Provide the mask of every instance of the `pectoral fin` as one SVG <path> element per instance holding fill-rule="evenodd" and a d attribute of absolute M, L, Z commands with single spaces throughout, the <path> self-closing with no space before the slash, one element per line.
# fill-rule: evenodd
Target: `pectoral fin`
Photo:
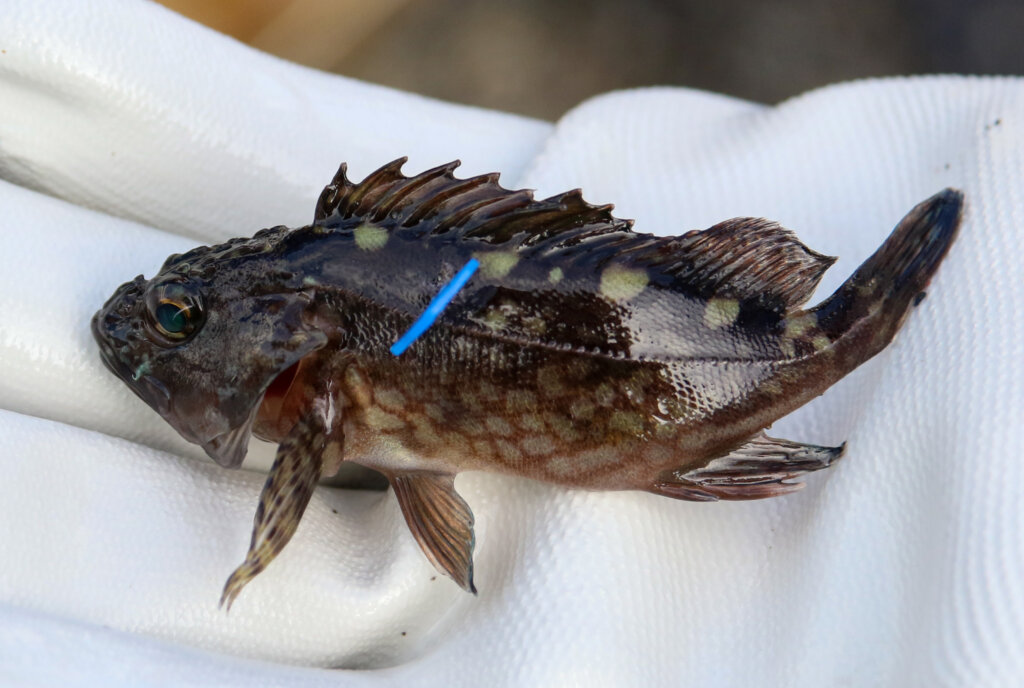
<path fill-rule="evenodd" d="M 454 475 L 431 473 L 412 473 L 395 476 L 391 481 L 407 524 L 423 551 L 437 569 L 450 577 L 465 590 L 476 594 L 473 578 L 473 565 L 472 556 L 475 540 L 473 529 L 474 517 L 468 505 L 454 489 Z"/>
<path fill-rule="evenodd" d="M 279 445 L 275 461 L 262 490 L 254 520 L 251 542 L 245 561 L 231 574 L 224 587 L 220 604 L 229 608 L 244 586 L 263 570 L 283 549 L 294 533 L 313 492 L 321 471 L 324 451 L 327 443 L 327 433 L 321 418 L 315 414 L 300 420 L 289 435 Z"/>
<path fill-rule="evenodd" d="M 791 480 L 804 474 L 825 468 L 841 456 L 845 446 L 827 447 L 797 443 L 786 440 L 771 438 L 761 433 L 727 455 L 712 460 L 703 467 L 668 471 L 649 488 L 650 492 L 678 499 L 697 501 L 744 500 L 773 497 L 801 489 L 805 484 Z"/>

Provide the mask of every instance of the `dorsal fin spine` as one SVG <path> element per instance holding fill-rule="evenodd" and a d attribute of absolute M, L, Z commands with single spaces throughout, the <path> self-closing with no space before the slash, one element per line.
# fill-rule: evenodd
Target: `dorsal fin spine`
<path fill-rule="evenodd" d="M 347 199 L 347 204 L 351 211 L 351 215 L 355 215 L 359 210 L 365 198 L 374 193 L 379 193 L 385 184 L 390 185 L 404 178 L 400 170 L 407 158 L 399 158 L 383 166 L 369 175 L 364 180 L 354 187 Z"/>
<path fill-rule="evenodd" d="M 451 218 L 439 224 L 439 228 L 455 228 L 471 224 L 481 223 L 468 232 L 465 236 L 480 236 L 486 233 L 482 230 L 492 222 L 501 221 L 517 212 L 522 208 L 528 206 L 534 198 L 531 191 L 519 191 L 510 195 L 488 198 L 469 205 L 452 214 Z"/>
<path fill-rule="evenodd" d="M 434 168 L 414 177 L 406 178 L 405 183 L 397 185 L 384 196 L 378 204 L 378 208 L 373 216 L 372 221 L 378 222 L 384 219 L 404 201 L 408 199 L 415 200 L 414 195 L 433 182 L 446 177 L 452 178 L 452 172 L 462 163 L 456 160 Z"/>
<path fill-rule="evenodd" d="M 448 210 L 447 205 L 449 201 L 469 192 L 492 181 L 487 177 L 497 177 L 497 175 L 485 175 L 462 180 L 451 177 L 452 184 L 446 188 L 437 192 L 428 200 L 422 203 L 401 222 L 402 227 L 411 227 L 418 223 L 425 221 Z"/>

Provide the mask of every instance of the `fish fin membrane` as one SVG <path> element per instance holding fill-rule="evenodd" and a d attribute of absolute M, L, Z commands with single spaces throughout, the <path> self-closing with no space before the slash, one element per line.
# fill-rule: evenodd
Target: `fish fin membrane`
<path fill-rule="evenodd" d="M 231 574 L 224 587 L 220 603 L 229 610 L 241 590 L 273 560 L 291 539 L 314 491 L 321 469 L 323 452 L 326 442 L 326 432 L 322 423 L 315 415 L 302 419 L 278 447 L 277 455 L 261 493 L 255 517 L 249 550 L 243 563 Z"/>
<path fill-rule="evenodd" d="M 743 500 L 769 498 L 800 490 L 805 484 L 793 480 L 807 473 L 827 468 L 842 455 L 846 444 L 836 447 L 824 447 L 768 437 L 762 433 L 727 455 L 712 460 L 702 468 L 668 471 L 647 490 L 653 493 L 678 499 L 694 501 Z"/>
<path fill-rule="evenodd" d="M 667 267 L 677 281 L 705 298 L 727 298 L 763 300 L 784 310 L 799 306 L 810 297 L 825 272 L 837 259 L 811 250 L 798 240 L 794 233 L 774 222 L 759 218 L 744 217 L 727 220 L 702 231 L 690 232 L 674 240 L 679 245 L 674 248 L 673 263 Z"/>
<path fill-rule="evenodd" d="M 914 207 L 899 223 L 879 249 L 860 266 L 833 295 L 813 309 L 819 325 L 832 340 L 837 339 L 861 319 L 870 318 L 877 322 L 877 329 L 888 329 L 889 339 L 898 329 L 910 307 L 919 304 L 926 288 L 958 234 L 963 212 L 964 198 L 962 191 L 947 188 Z M 884 337 L 877 337 L 879 342 L 889 341 Z"/>
<path fill-rule="evenodd" d="M 468 505 L 454 489 L 454 474 L 410 473 L 396 476 L 391 481 L 407 524 L 424 553 L 437 570 L 453 579 L 464 590 L 477 594 L 473 581 L 474 517 Z"/>
<path fill-rule="evenodd" d="M 350 181 L 344 164 L 317 202 L 313 226 L 317 230 L 353 231 L 364 222 L 431 242 L 473 241 L 494 249 L 511 250 L 561 269 L 567 278 L 588 278 L 612 265 L 644 271 L 650 284 L 704 298 L 759 299 L 776 308 L 785 309 L 804 303 L 835 259 L 809 250 L 789 231 L 772 222 L 755 218 L 738 218 L 680 236 L 664 237 L 632 232 L 632 221 L 613 217 L 610 205 L 591 206 L 577 189 L 538 201 L 529 190 L 509 190 L 499 186 L 497 173 L 457 180 L 452 173 L 459 164 L 458 160 L 409 178 L 400 173 L 405 157 L 379 168 L 357 184 Z"/>

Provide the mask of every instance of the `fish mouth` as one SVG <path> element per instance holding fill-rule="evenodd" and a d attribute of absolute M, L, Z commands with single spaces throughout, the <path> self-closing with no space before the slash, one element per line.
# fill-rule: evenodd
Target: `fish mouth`
<path fill-rule="evenodd" d="M 105 309 L 96 313 L 91 320 L 91 330 L 98 347 L 101 360 L 107 369 L 126 384 L 129 389 L 164 418 L 168 418 L 171 410 L 170 392 L 164 384 L 155 378 L 131 367 L 118 353 L 107 334 L 105 323 L 109 315 Z"/>

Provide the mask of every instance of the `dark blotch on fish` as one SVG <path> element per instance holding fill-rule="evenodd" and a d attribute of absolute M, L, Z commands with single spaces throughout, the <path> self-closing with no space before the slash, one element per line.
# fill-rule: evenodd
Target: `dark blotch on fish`
<path fill-rule="evenodd" d="M 318 200 L 312 225 L 293 230 L 281 227 L 170 257 L 152 280 L 140 276 L 119 288 L 91 322 L 105 365 L 180 432 L 226 468 L 240 465 L 251 434 L 280 445 L 260 499 L 248 555 L 226 584 L 222 603 L 231 604 L 244 585 L 267 566 L 292 536 L 318 480 L 350 461 L 380 471 L 391 481 L 409 527 L 433 565 L 472 592 L 473 513 L 454 488 L 454 476 L 462 470 L 487 470 L 595 490 L 644 490 L 669 497 L 701 501 L 759 499 L 798 490 L 801 475 L 826 467 L 839 457 L 843 447 L 821 447 L 765 437 L 763 428 L 813 398 L 888 345 L 957 235 L 963 202 L 961 193 L 946 189 L 912 209 L 878 250 L 835 293 L 813 309 L 801 307 L 834 259 L 812 252 L 787 230 L 763 219 L 739 218 L 670 238 L 635 233 L 606 206 L 589 205 L 577 189 L 539 202 L 529 192 L 503 190 L 494 174 L 459 180 L 453 176 L 457 161 L 408 178 L 397 160 L 352 184 L 342 168 Z M 472 257 L 481 268 L 431 328 L 398 359 L 388 350 L 441 288 Z"/>

